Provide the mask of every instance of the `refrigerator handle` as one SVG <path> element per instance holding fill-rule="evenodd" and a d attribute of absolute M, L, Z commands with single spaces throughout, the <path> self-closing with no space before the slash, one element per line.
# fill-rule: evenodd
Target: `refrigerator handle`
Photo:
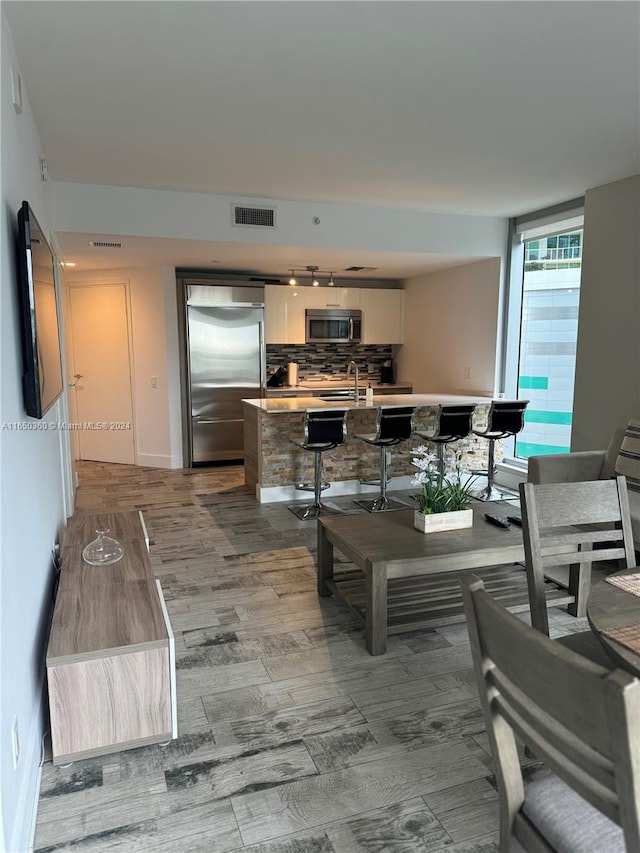
<path fill-rule="evenodd" d="M 266 353 L 265 330 L 265 323 L 264 318 L 259 323 L 259 337 L 260 359 L 260 397 L 262 398 L 266 396 Z"/>

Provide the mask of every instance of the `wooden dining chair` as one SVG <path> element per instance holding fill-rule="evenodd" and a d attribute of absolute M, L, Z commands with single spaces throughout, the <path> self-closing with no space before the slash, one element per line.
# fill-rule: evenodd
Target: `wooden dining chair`
<path fill-rule="evenodd" d="M 561 851 L 565 853 L 620 853 L 640 850 L 640 824 L 638 812 L 640 795 L 640 681 L 622 670 L 610 671 L 556 643 L 512 615 L 486 592 L 482 581 L 471 575 L 462 580 L 464 604 L 473 660 L 496 777 L 500 806 L 500 851 L 515 850 L 514 839 L 527 851 Z M 516 737 L 533 750 L 546 767 L 525 781 L 518 757 Z"/>
<path fill-rule="evenodd" d="M 532 626 L 548 635 L 549 627 L 544 589 L 546 578 L 567 587 L 573 600 L 568 611 L 574 616 L 586 616 L 586 602 L 590 590 L 592 562 L 619 561 L 619 568 L 632 568 L 635 564 L 634 548 L 625 478 L 620 476 L 614 479 L 572 483 L 520 484 L 522 524 Z M 601 646 L 592 631 L 561 637 L 560 642 L 595 659 L 604 660 Z M 558 577 L 558 570 L 564 567 L 565 577 Z"/>

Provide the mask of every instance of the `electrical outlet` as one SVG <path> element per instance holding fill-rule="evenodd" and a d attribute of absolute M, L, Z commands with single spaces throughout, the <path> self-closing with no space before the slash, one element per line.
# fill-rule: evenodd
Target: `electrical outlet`
<path fill-rule="evenodd" d="M 12 743 L 13 769 L 15 770 L 17 767 L 19 759 L 20 747 L 19 739 L 18 722 L 17 716 L 15 715 L 11 731 Z"/>
<path fill-rule="evenodd" d="M 471 367 L 466 366 L 468 367 L 464 367 L 463 374 L 464 379 L 470 379 L 471 377 Z"/>

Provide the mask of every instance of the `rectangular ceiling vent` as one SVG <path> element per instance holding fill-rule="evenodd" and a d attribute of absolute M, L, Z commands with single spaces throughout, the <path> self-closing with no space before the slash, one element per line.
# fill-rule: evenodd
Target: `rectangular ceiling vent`
<path fill-rule="evenodd" d="M 376 267 L 358 266 L 352 266 L 345 269 L 344 271 L 348 272 L 373 271 L 377 269 Z"/>
<path fill-rule="evenodd" d="M 266 228 L 276 228 L 275 215 L 275 208 L 271 207 L 251 206 L 233 204 L 233 213 L 232 224 L 238 226 L 242 226 Z"/>
<path fill-rule="evenodd" d="M 89 241 L 89 246 L 92 248 L 111 248 L 118 249 L 122 248 L 122 243 L 114 241 Z"/>

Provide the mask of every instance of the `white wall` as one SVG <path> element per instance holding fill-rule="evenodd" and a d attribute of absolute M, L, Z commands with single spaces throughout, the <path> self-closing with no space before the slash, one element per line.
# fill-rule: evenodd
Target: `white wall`
<path fill-rule="evenodd" d="M 398 378 L 413 379 L 415 394 L 432 392 L 493 394 L 497 352 L 500 285 L 500 258 L 496 257 L 410 279 L 405 282 L 405 344 L 399 348 L 397 356 Z"/>
<path fill-rule="evenodd" d="M 180 424 L 180 398 L 177 333 L 177 304 L 175 270 L 166 266 L 108 271 L 87 275 L 65 274 L 65 286 L 125 282 L 129 290 L 132 366 L 132 381 L 135 451 L 136 464 L 149 467 L 172 468 L 182 467 L 182 456 Z M 157 388 L 151 388 L 151 377 L 157 378 Z M 67 327 L 72 331 L 70 320 L 67 316 Z"/>
<path fill-rule="evenodd" d="M 277 229 L 239 228 L 231 224 L 232 203 L 238 197 L 58 182 L 53 184 L 55 230 L 83 233 L 139 236 L 307 247 L 429 253 L 467 257 L 501 256 L 505 249 L 506 219 L 496 217 L 432 214 L 372 206 L 259 199 L 258 204 L 275 204 L 277 211 Z M 320 219 L 320 225 L 313 224 L 314 216 Z"/>
<path fill-rule="evenodd" d="M 8 25 L 2 9 L 1 99 L 2 143 L 2 201 L 0 323 L 0 362 L 1 376 L 0 407 L 0 506 L 0 661 L 1 683 L 0 712 L 0 795 L 5 848 L 10 851 L 26 851 L 37 785 L 42 730 L 41 697 L 46 639 L 51 606 L 51 549 L 64 520 L 61 474 L 62 467 L 60 434 L 54 430 L 31 431 L 6 428 L 11 424 L 39 424 L 24 415 L 21 387 L 21 362 L 14 250 L 17 212 L 23 198 L 29 201 L 45 233 L 51 228 L 49 185 L 41 182 L 39 172 L 40 142 L 23 86 L 23 112 L 19 116 L 12 107 L 9 66 L 17 66 Z M 11 746 L 11 726 L 16 715 L 19 723 L 20 756 L 17 768 L 13 769 Z M 59 420 L 58 404 L 45 417 L 46 424 Z"/>
<path fill-rule="evenodd" d="M 584 240 L 578 329 L 573 422 L 571 444 L 572 450 L 599 449 L 606 448 L 614 429 L 632 418 L 640 419 L 640 240 L 640 174 L 630 178 L 588 190 L 585 201 Z"/>

